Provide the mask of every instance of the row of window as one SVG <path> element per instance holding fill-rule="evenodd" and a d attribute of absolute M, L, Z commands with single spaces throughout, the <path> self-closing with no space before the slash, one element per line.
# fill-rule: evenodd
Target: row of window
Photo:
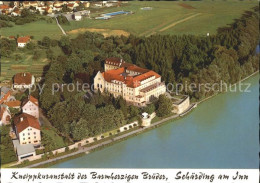
<path fill-rule="evenodd" d="M 36 136 L 34 136 L 34 139 L 36 139 Z M 28 140 L 30 140 L 30 137 L 28 137 Z M 25 138 L 22 139 L 25 140 Z"/>
<path fill-rule="evenodd" d="M 37 143 L 41 141 L 39 140 L 40 141 L 37 140 L 36 140 L 32 142 Z M 27 144 L 27 142 L 23 142 L 22 144 Z M 31 144 L 31 141 L 29 141 L 28 144 Z"/>
<path fill-rule="evenodd" d="M 35 135 L 36 135 L 36 132 L 32 133 Z M 23 136 L 25 136 L 25 133 L 23 133 Z M 30 133 L 27 134 L 30 135 Z M 28 130 L 29 130 L 29 129 L 28 128 Z M 32 129 L 31 128 L 31 130 L 32 130 Z"/>

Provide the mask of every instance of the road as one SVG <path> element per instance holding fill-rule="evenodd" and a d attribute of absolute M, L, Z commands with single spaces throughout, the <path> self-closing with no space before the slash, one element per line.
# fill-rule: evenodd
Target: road
<path fill-rule="evenodd" d="M 67 35 L 65 31 L 63 29 L 59 23 L 57 19 L 57 17 L 55 17 L 57 24 L 61 30 L 64 35 Z"/>
<path fill-rule="evenodd" d="M 66 155 L 51 159 L 41 162 L 31 165 L 24 167 L 27 168 L 31 168 L 43 165 L 47 163 L 49 163 L 66 158 L 71 157 L 78 154 L 83 153 L 84 153 L 88 154 L 90 151 L 103 146 L 111 143 L 125 138 L 135 134 L 138 134 L 146 130 L 147 129 L 152 128 L 165 122 L 171 119 L 177 118 L 180 115 L 174 115 L 169 117 L 168 117 L 164 119 L 154 123 L 147 127 L 137 129 L 125 134 L 123 134 L 119 136 L 112 139 L 112 140 L 110 139 L 98 144 L 94 145 L 90 147 L 84 147 L 81 148 L 77 151 Z"/>
<path fill-rule="evenodd" d="M 201 14 L 202 13 L 197 13 L 195 14 L 194 14 L 178 21 L 174 22 L 171 24 L 163 28 L 162 28 L 156 32 L 157 31 L 154 31 L 146 36 L 147 37 L 153 35 L 158 32 L 162 32 L 177 25 L 178 24 L 184 22 L 197 16 Z"/>

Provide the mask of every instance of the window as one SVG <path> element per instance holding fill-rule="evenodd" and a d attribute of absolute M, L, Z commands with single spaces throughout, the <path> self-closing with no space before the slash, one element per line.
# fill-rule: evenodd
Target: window
<path fill-rule="evenodd" d="M 30 133 L 27 134 L 30 135 Z"/>
<path fill-rule="evenodd" d="M 36 134 L 36 132 L 33 133 Z"/>
<path fill-rule="evenodd" d="M 30 139 L 30 137 L 27 138 Z"/>
<path fill-rule="evenodd" d="M 25 138 L 22 139 L 25 140 Z"/>
<path fill-rule="evenodd" d="M 23 136 L 25 136 L 25 133 L 23 133 Z"/>
<path fill-rule="evenodd" d="M 34 136 L 34 139 L 36 139 L 36 136 Z"/>

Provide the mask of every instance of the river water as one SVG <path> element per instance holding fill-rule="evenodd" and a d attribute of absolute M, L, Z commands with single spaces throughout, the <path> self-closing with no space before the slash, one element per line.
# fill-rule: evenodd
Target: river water
<path fill-rule="evenodd" d="M 178 120 L 173 121 L 158 128 L 152 130 L 111 146 L 78 158 L 54 165 L 52 168 L 258 168 L 259 136 L 259 103 L 258 99 L 259 93 L 259 76 L 258 74 L 243 82 L 252 84 L 249 89 L 252 92 L 230 92 L 218 95 L 208 100 L 201 104 L 186 116 Z"/>

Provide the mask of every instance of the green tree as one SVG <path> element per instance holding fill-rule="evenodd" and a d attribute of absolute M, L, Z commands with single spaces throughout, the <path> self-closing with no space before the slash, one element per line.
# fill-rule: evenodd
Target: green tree
<path fill-rule="evenodd" d="M 161 117 L 171 114 L 172 110 L 172 103 L 170 99 L 165 95 L 160 95 L 158 100 L 157 105 L 158 106 L 156 112 L 157 116 Z"/>

